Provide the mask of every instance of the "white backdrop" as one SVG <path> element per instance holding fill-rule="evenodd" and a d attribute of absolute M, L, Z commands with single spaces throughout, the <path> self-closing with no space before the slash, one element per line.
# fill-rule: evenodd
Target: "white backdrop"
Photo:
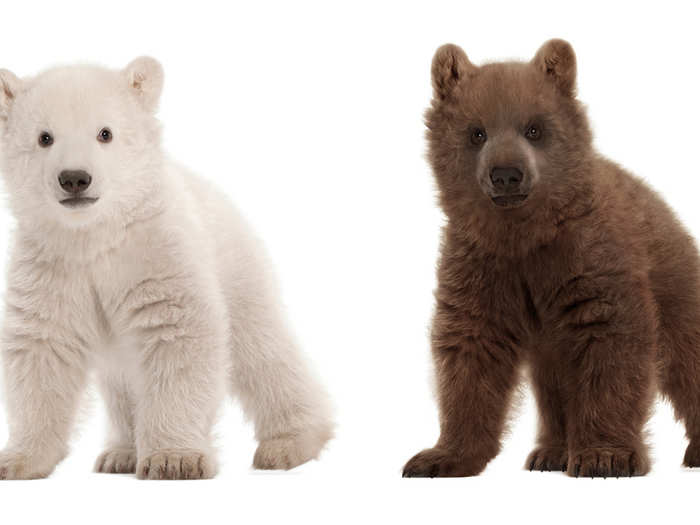
<path fill-rule="evenodd" d="M 160 114 L 171 155 L 217 182 L 244 211 L 266 242 L 278 267 L 285 302 L 301 343 L 326 382 L 337 408 L 337 437 L 319 460 L 289 473 L 259 473 L 249 469 L 255 447 L 251 429 L 234 403 L 227 404 L 219 428 L 222 466 L 218 479 L 205 482 L 139 482 L 132 477 L 91 474 L 91 466 L 103 442 L 103 410 L 97 397 L 87 412 L 70 456 L 47 481 L 0 483 L 0 519 L 2 523 L 62 522 L 65 515 L 107 523 L 133 520 L 255 522 L 275 518 L 293 522 L 364 521 L 431 522 L 516 517 L 521 521 L 584 521 L 642 516 L 668 519 L 695 516 L 700 473 L 680 469 L 686 441 L 667 404 L 660 404 L 649 426 L 655 462 L 648 478 L 627 480 L 573 480 L 556 473 L 528 473 L 521 468 L 534 440 L 536 413 L 527 389 L 503 451 L 481 477 L 457 480 L 401 480 L 403 462 L 438 438 L 437 415 L 431 392 L 427 336 L 441 214 L 436 207 L 430 171 L 425 161 L 423 113 L 431 94 L 428 66 L 436 46 L 449 41 L 462 45 L 473 62 L 507 58 L 530 59 L 541 43 L 554 36 L 569 39 L 578 54 L 580 98 L 588 105 L 599 149 L 649 181 L 667 198 L 696 237 L 700 234 L 698 142 L 700 116 L 699 31 L 692 5 L 665 1 L 662 8 L 646 7 L 642 2 L 582 4 L 575 8 L 564 2 L 347 3 L 253 2 L 35 2 L 1 2 L 0 65 L 23 77 L 53 64 L 87 61 L 120 68 L 138 55 L 151 54 L 164 64 L 166 79 Z M 3 205 L 0 215 L 0 253 L 5 253 L 12 221 Z M 5 418 L 0 408 L 0 443 L 6 438 Z"/>

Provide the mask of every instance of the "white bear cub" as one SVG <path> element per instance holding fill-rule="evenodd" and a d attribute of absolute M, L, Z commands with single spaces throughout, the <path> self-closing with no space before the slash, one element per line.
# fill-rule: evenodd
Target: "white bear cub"
<path fill-rule="evenodd" d="M 158 479 L 211 478 L 217 470 L 210 431 L 227 390 L 239 398 L 247 415 L 253 420 L 259 445 L 252 464 L 262 469 L 289 469 L 316 457 L 333 434 L 326 393 L 307 368 L 283 320 L 268 262 L 260 245 L 230 203 L 209 184 L 167 160 L 161 148 L 160 127 L 155 115 L 163 81 L 162 67 L 156 60 L 143 56 L 119 71 L 89 66 L 60 67 L 23 80 L 6 70 L 0 70 L 0 156 L 6 191 L 17 224 L 9 266 L 1 350 L 10 434 L 8 444 L 0 453 L 0 480 L 47 477 L 67 453 L 69 436 L 90 370 L 95 369 L 110 418 L 108 444 L 94 466 L 101 473 L 136 473 L 139 478 Z"/>

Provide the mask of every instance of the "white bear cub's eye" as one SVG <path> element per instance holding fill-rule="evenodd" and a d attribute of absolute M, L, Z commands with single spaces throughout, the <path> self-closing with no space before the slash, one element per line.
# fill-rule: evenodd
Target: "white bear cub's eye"
<path fill-rule="evenodd" d="M 97 139 L 100 142 L 107 143 L 111 142 L 111 141 L 113 137 L 111 130 L 108 128 L 102 128 L 98 134 Z"/>
<path fill-rule="evenodd" d="M 38 142 L 40 146 L 45 148 L 50 146 L 52 145 L 54 141 L 53 137 L 49 132 L 45 131 L 41 132 L 38 138 Z"/>

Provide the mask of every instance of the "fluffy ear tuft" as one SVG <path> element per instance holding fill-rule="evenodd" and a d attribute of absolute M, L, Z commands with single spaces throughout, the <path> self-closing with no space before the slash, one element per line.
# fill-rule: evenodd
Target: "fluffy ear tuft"
<path fill-rule="evenodd" d="M 127 79 L 129 88 L 146 111 L 155 113 L 157 109 L 163 85 L 164 74 L 161 64 L 153 58 L 145 56 L 134 60 L 127 66 L 123 72 Z"/>
<path fill-rule="evenodd" d="M 460 47 L 453 44 L 446 44 L 437 49 L 432 62 L 431 73 L 435 97 L 439 99 L 445 99 L 460 82 L 471 72 L 477 68 L 469 60 L 466 54 Z"/>
<path fill-rule="evenodd" d="M 18 77 L 8 70 L 4 69 L 0 69 L 0 120 L 6 120 L 8 116 L 10 108 L 17 94 L 20 90 L 22 82 Z"/>
<path fill-rule="evenodd" d="M 536 67 L 554 81 L 561 91 L 565 94 L 571 96 L 575 96 L 576 86 L 576 57 L 573 48 L 567 41 L 559 39 L 553 39 L 544 43 L 537 52 L 532 62 Z"/>

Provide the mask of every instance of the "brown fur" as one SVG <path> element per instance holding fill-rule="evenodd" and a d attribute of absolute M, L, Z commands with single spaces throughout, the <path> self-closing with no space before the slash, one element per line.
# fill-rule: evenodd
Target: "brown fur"
<path fill-rule="evenodd" d="M 404 476 L 467 476 L 479 474 L 499 451 L 507 410 L 523 364 L 528 366 L 541 418 L 537 446 L 526 462 L 526 469 L 563 470 L 574 476 L 622 476 L 646 474 L 651 466 L 643 431 L 657 387 L 673 403 L 678 419 L 685 424 L 690 442 L 683 464 L 700 467 L 700 267 L 696 246 L 664 202 L 642 182 L 595 152 L 585 112 L 575 97 L 576 59 L 570 44 L 558 39 L 545 43 L 530 63 L 508 62 L 474 66 L 460 48 L 449 44 L 437 50 L 432 67 L 434 98 L 426 116 L 430 161 L 438 184 L 440 203 L 448 219 L 444 229 L 432 332 L 432 351 L 436 370 L 441 433 L 436 446 L 418 454 L 405 465 Z M 521 206 L 506 208 L 495 206 L 489 174 L 495 166 L 516 166 L 524 172 L 523 186 L 529 195 Z M 487 141 L 478 146 L 469 141 L 475 126 L 486 131 Z M 542 133 L 534 142 L 524 135 L 533 122 Z"/>

